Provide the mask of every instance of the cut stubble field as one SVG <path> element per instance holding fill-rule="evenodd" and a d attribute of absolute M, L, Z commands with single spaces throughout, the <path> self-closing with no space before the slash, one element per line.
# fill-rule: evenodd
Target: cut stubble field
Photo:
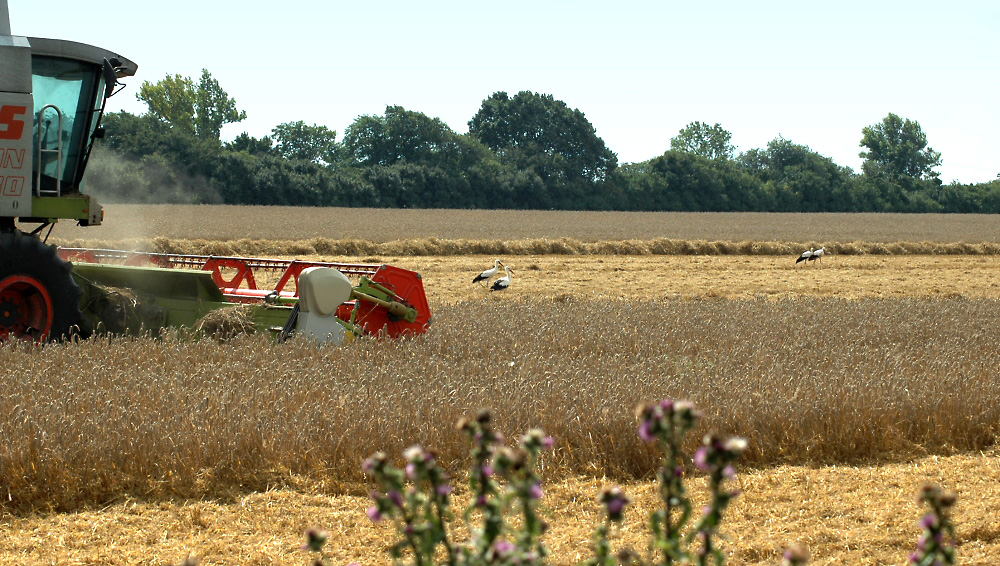
<path fill-rule="evenodd" d="M 134 241 L 198 252 L 207 247 L 269 254 L 269 241 L 302 240 L 300 258 L 388 263 L 421 272 L 436 320 L 428 336 L 392 344 L 359 344 L 332 350 L 266 344 L 249 338 L 226 344 L 122 339 L 45 349 L 3 348 L 0 364 L 20 369 L 5 377 L 8 396 L 0 402 L 0 427 L 11 442 L 0 456 L 8 503 L 0 520 L 0 561 L 8 563 L 177 564 L 190 553 L 204 564 L 306 564 L 301 535 L 309 526 L 327 529 L 335 563 L 387 564 L 391 530 L 364 517 L 369 486 L 359 471 L 360 460 L 379 448 L 395 456 L 415 441 L 423 443 L 457 471 L 465 457 L 453 421 L 480 406 L 491 406 L 509 437 L 538 424 L 556 437 L 558 447 L 545 468 L 545 506 L 553 564 L 571 565 L 589 557 L 589 537 L 600 516 L 594 497 L 601 487 L 618 482 L 635 498 L 619 544 L 645 549 L 644 523 L 655 504 L 654 458 L 634 435 L 633 405 L 662 397 L 688 397 L 706 412 L 704 429 L 746 436 L 751 446 L 737 481 L 742 492 L 722 525 L 727 564 L 778 564 L 782 547 L 796 541 L 809 545 L 813 564 L 904 564 L 918 537 L 916 492 L 928 480 L 958 493 L 956 513 L 959 564 L 993 565 L 1000 554 L 1000 457 L 994 447 L 1000 423 L 1000 256 L 990 251 L 1000 240 L 995 217 L 876 215 L 702 215 L 456 211 L 343 211 L 299 209 L 110 207 L 109 227 L 119 215 L 149 219 L 144 234 L 56 229 L 61 243 Z M 608 242 L 604 249 L 648 250 L 656 237 L 706 242 L 768 242 L 767 253 L 691 253 L 720 246 L 687 246 L 685 254 L 592 252 Z M 880 243 L 877 254 L 844 253 L 796 266 L 797 245 Z M 497 257 L 515 269 L 512 289 L 496 294 L 470 280 Z M 318 253 L 310 237 L 355 239 L 382 245 L 351 254 Z M 429 246 L 447 254 L 399 253 L 399 241 L 455 238 Z M 553 253 L 532 253 L 531 239 L 557 239 Z M 690 481 L 697 502 L 705 498 L 704 482 L 693 475 Z M 973 255 L 956 254 L 955 244 L 979 246 Z M 492 247 L 466 246 L 465 240 L 507 243 Z M 937 249 L 940 253 L 894 253 L 914 249 Z M 160 218 L 180 229 L 156 227 Z"/>

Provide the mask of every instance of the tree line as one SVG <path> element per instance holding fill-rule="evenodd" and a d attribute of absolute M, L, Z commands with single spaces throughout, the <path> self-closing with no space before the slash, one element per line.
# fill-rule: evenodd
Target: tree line
<path fill-rule="evenodd" d="M 673 211 L 874 212 L 1000 212 L 1000 179 L 980 184 L 942 183 L 934 169 L 941 164 L 941 154 L 932 149 L 918 123 L 891 113 L 879 123 L 862 128 L 859 145 L 864 161 L 860 173 L 839 165 L 803 145 L 778 136 L 763 148 L 737 153 L 722 125 L 693 122 L 678 132 L 662 155 L 647 161 L 620 164 L 582 112 L 549 95 L 523 91 L 511 96 L 504 92 L 493 93 L 470 120 L 468 134 L 458 134 L 440 120 L 399 106 L 388 106 L 382 115 L 362 115 L 346 128 L 341 139 L 328 127 L 301 121 L 277 124 L 268 136 L 256 138 L 244 133 L 230 142 L 220 141 L 221 126 L 247 118 L 206 69 L 198 82 L 175 74 L 156 83 L 144 82 L 136 96 L 150 108 L 146 114 L 110 113 L 104 119 L 105 136 L 94 150 L 86 190 L 110 202 L 177 202 L 308 206 Z"/>

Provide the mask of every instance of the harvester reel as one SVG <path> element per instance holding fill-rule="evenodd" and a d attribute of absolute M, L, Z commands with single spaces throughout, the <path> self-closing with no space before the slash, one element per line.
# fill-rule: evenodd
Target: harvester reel
<path fill-rule="evenodd" d="M 0 234 L 0 342 L 15 338 L 40 342 L 67 337 L 77 330 L 81 320 L 79 301 L 81 291 L 72 277 L 70 265 L 57 256 L 54 248 L 44 244 L 36 238 L 16 232 Z"/>

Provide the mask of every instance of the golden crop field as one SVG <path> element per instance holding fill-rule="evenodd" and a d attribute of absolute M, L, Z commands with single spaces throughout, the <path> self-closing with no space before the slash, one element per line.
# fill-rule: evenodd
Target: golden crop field
<path fill-rule="evenodd" d="M 588 243 L 617 241 L 671 239 L 692 241 L 841 243 L 862 242 L 888 244 L 893 242 L 964 244 L 1000 243 L 1000 225 L 994 215 L 892 214 L 698 213 L 448 210 L 373 209 L 186 205 L 108 205 L 103 226 L 82 228 L 65 223 L 56 227 L 54 236 L 63 240 L 91 239 L 100 241 L 149 240 L 156 237 L 225 241 L 245 239 L 309 241 L 315 239 L 381 243 L 410 240 L 512 241 L 527 240 L 562 240 Z M 561 252 L 557 243 L 553 252 Z"/>
<path fill-rule="evenodd" d="M 1000 242 L 995 218 L 984 216 L 829 215 L 706 215 L 437 211 L 338 211 L 220 207 L 109 208 L 108 229 L 117 214 L 146 215 L 144 234 L 57 228 L 53 238 L 64 244 L 133 242 L 163 251 L 308 257 L 315 259 L 390 263 L 421 272 L 435 318 L 431 332 L 417 338 L 320 348 L 300 343 L 275 345 L 252 335 L 221 344 L 210 340 L 105 338 L 39 348 L 17 345 L 0 346 L 0 434 L 9 441 L 0 446 L 0 561 L 12 563 L 176 564 L 190 554 L 205 564 L 306 564 L 301 533 L 314 525 L 328 530 L 334 563 L 388 564 L 389 529 L 364 517 L 369 485 L 360 470 L 361 460 L 379 449 L 396 456 L 414 442 L 427 446 L 460 479 L 467 449 L 453 423 L 480 407 L 489 407 L 509 438 L 538 425 L 558 441 L 544 461 L 545 512 L 553 564 L 568 565 L 587 559 L 590 535 L 600 516 L 594 497 L 601 487 L 620 482 L 635 500 L 619 542 L 642 550 L 645 522 L 654 505 L 656 455 L 635 436 L 634 405 L 666 397 L 692 399 L 706 416 L 687 450 L 709 429 L 749 440 L 737 481 L 741 490 L 722 526 L 728 565 L 778 564 L 782 547 L 796 540 L 810 547 L 812 564 L 904 564 L 918 537 L 916 492 L 926 480 L 958 493 L 956 513 L 959 564 L 993 564 L 1000 553 L 1000 457 L 995 449 L 1000 419 Z M 498 257 L 516 269 L 511 290 L 495 294 L 470 280 Z M 793 263 L 802 243 L 837 250 L 819 262 Z M 697 501 L 705 501 L 704 481 L 693 472 L 689 484 Z M 155 223 L 175 217 L 179 232 Z"/>

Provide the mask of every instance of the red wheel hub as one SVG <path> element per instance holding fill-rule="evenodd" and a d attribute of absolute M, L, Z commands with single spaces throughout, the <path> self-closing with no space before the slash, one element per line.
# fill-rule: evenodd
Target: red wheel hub
<path fill-rule="evenodd" d="M 0 280 L 0 342 L 11 337 L 20 338 L 29 338 L 39 342 L 45 340 L 52 328 L 53 316 L 52 300 L 46 288 L 36 278 L 26 275 L 13 275 Z"/>

